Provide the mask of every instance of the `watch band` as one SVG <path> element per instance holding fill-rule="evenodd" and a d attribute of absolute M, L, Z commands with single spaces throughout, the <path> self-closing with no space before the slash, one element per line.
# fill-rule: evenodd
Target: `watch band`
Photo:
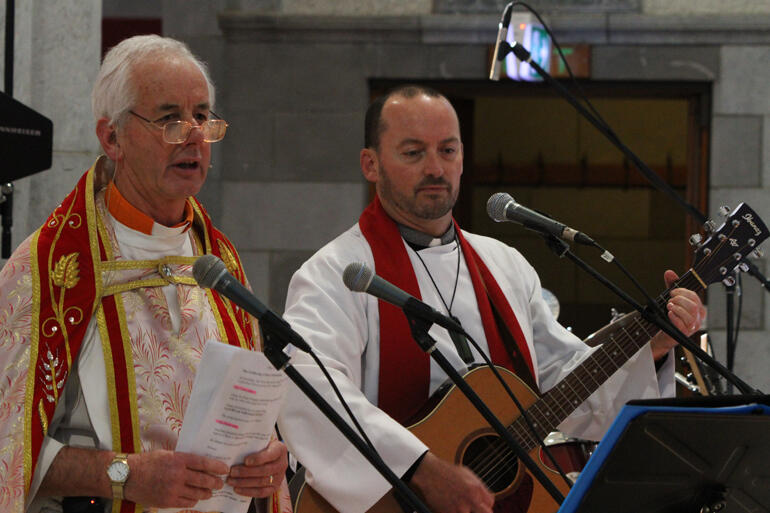
<path fill-rule="evenodd" d="M 124 490 L 125 480 L 121 481 L 115 481 L 111 479 L 111 485 L 113 497 L 113 501 L 122 501 L 124 498 Z M 128 463 L 127 459 L 128 455 L 125 453 L 116 453 L 113 459 L 110 464 L 118 462 L 124 464 L 128 468 Z"/>

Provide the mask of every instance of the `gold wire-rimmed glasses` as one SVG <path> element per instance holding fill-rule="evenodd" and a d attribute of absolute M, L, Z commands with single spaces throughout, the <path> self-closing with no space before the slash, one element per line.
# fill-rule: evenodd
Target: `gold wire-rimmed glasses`
<path fill-rule="evenodd" d="M 164 141 L 170 144 L 180 144 L 185 142 L 188 138 L 193 128 L 201 129 L 204 141 L 209 143 L 221 141 L 225 134 L 228 124 L 213 112 L 209 113 L 216 118 L 203 121 L 200 125 L 194 125 L 187 121 L 180 120 L 170 121 L 160 125 L 136 113 L 129 109 L 129 113 L 146 122 L 152 126 L 163 131 L 163 137 Z"/>

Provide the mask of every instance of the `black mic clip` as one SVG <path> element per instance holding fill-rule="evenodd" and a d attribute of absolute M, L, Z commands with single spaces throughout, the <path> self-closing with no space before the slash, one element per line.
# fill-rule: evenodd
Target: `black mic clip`
<path fill-rule="evenodd" d="M 545 242 L 547 247 L 553 251 L 559 258 L 563 258 L 569 250 L 570 246 L 566 242 L 550 233 L 539 233 L 543 238 Z"/>
<path fill-rule="evenodd" d="M 409 324 L 411 333 L 414 339 L 422 350 L 427 354 L 431 354 L 436 348 L 436 340 L 431 337 L 428 333 L 433 323 L 425 319 L 424 315 L 416 314 L 414 310 L 405 305 L 403 311 Z M 424 303 L 415 300 L 414 304 L 418 306 Z"/>

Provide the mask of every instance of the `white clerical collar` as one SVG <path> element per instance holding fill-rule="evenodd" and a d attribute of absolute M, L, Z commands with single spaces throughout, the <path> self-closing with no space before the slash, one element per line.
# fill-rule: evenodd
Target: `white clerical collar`
<path fill-rule="evenodd" d="M 455 241 L 455 228 L 453 222 L 447 231 L 439 237 L 433 237 L 432 235 L 424 233 L 404 225 L 398 224 L 399 231 L 404 240 L 415 250 L 445 245 Z"/>

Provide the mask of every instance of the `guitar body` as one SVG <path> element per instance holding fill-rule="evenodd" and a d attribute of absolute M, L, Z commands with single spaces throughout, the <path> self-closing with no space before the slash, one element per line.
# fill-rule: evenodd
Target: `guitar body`
<path fill-rule="evenodd" d="M 483 451 L 490 452 L 489 443 L 500 444 L 500 438 L 465 397 L 460 390 L 453 386 L 427 416 L 408 429 L 427 445 L 433 453 L 447 461 L 468 466 L 481 477 L 496 496 L 495 513 L 525 513 L 529 511 L 541 513 L 557 512 L 559 506 L 542 486 L 530 475 L 525 466 L 512 455 L 489 468 L 490 461 L 501 460 L 500 451 L 495 451 L 485 458 Z M 519 412 L 489 368 L 481 367 L 469 372 L 464 378 L 504 425 L 510 425 L 520 416 Z M 300 488 L 295 501 L 295 513 L 334 513 L 335 509 L 308 485 L 295 483 L 293 478 L 291 487 Z M 526 410 L 539 398 L 529 388 L 514 375 L 505 369 L 498 368 L 503 378 Z M 529 455 L 551 479 L 565 496 L 568 491 L 566 485 L 555 471 L 544 463 L 538 446 L 530 451 Z M 390 491 L 368 511 L 372 513 L 399 513 L 403 511 Z"/>

